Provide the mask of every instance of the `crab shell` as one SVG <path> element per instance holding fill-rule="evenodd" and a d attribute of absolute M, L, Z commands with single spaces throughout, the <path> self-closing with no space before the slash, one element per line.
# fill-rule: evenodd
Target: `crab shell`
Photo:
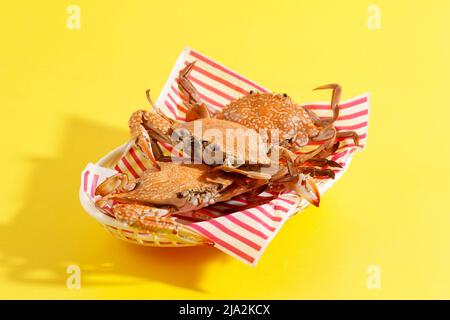
<path fill-rule="evenodd" d="M 103 196 L 103 201 L 107 200 L 111 200 L 117 203 L 141 205 L 138 210 L 144 214 L 158 213 L 156 207 L 165 210 L 169 213 L 194 210 L 214 203 L 216 197 L 221 196 L 220 192 L 224 190 L 234 182 L 232 175 L 219 171 L 212 172 L 208 166 L 201 164 L 178 164 L 171 162 L 160 162 L 160 170 L 147 169 L 141 177 L 130 187 L 125 186 L 122 192 L 113 193 L 108 187 L 109 182 L 114 184 L 114 176 L 107 180 L 98 187 L 96 193 Z"/>
<path fill-rule="evenodd" d="M 263 180 L 243 181 L 236 179 L 236 175 L 217 170 L 213 171 L 205 164 L 179 164 L 172 162 L 159 162 L 160 169 L 152 168 L 147 169 L 137 181 L 128 181 L 128 175 L 120 173 L 108 178 L 97 187 L 95 194 L 100 197 L 95 204 L 100 211 L 104 211 L 104 207 L 109 203 L 113 213 L 117 220 L 137 230 L 152 234 L 155 239 L 168 239 L 174 243 L 191 245 L 212 244 L 209 240 L 188 226 L 180 223 L 171 215 L 182 213 L 186 214 L 214 203 L 229 200 L 234 196 L 262 186 L 268 182 Z"/>
<path fill-rule="evenodd" d="M 260 134 L 255 130 L 235 122 L 213 118 L 205 118 L 187 122 L 180 122 L 175 124 L 171 129 L 176 133 L 184 134 L 191 137 L 199 141 L 205 142 L 217 152 L 223 152 L 224 164 L 231 163 L 268 165 L 272 162 L 268 156 L 268 149 L 267 145 Z M 200 127 L 201 130 L 195 129 Z"/>
<path fill-rule="evenodd" d="M 305 145 L 309 142 L 309 137 L 316 136 L 320 130 L 315 124 L 309 112 L 301 106 L 295 103 L 290 97 L 285 94 L 278 94 L 253 92 L 231 102 L 214 116 L 218 119 L 223 119 L 235 122 L 252 129 L 257 130 L 261 128 L 267 128 L 269 136 L 269 143 L 272 134 L 276 134 L 275 130 L 278 130 L 279 138 L 280 143 L 287 140 L 294 139 L 296 144 L 300 147 Z"/>

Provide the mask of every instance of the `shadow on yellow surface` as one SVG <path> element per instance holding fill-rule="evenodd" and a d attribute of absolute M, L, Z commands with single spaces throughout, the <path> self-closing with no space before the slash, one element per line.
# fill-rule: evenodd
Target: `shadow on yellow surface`
<path fill-rule="evenodd" d="M 204 265 L 214 259 L 227 259 L 224 255 L 211 248 L 203 247 L 181 248 L 158 248 L 144 247 L 126 243 L 112 237 L 95 221 L 83 211 L 78 200 L 78 191 L 81 172 L 86 163 L 97 159 L 127 138 L 128 132 L 108 127 L 78 118 L 69 118 L 66 123 L 64 134 L 61 138 L 62 144 L 59 154 L 54 158 L 31 158 L 34 169 L 23 189 L 22 207 L 9 224 L 0 226 L 0 261 L 7 269 L 9 278 L 14 282 L 65 286 L 67 276 L 66 269 L 69 264 L 79 265 L 82 271 L 82 286 L 100 286 L 135 283 L 145 281 L 158 281 L 185 288 L 201 291 L 199 283 Z M 122 280 L 114 280 L 114 275 L 120 275 Z"/>

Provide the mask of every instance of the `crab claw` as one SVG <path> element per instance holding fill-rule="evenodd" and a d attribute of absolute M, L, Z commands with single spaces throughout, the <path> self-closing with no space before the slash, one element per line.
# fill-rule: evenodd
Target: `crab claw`
<path fill-rule="evenodd" d="M 151 139 L 148 134 L 148 133 L 143 126 L 140 126 L 138 130 L 139 130 L 139 134 L 136 139 L 136 144 L 145 154 L 152 163 L 155 168 L 160 169 L 160 167 L 153 152 L 151 143 Z"/>
<path fill-rule="evenodd" d="M 136 183 L 130 183 L 127 175 L 122 173 L 118 173 L 108 178 L 104 181 L 97 187 L 95 191 L 95 195 L 104 197 L 108 195 L 120 192 L 125 192 L 130 191 L 135 188 Z"/>
<path fill-rule="evenodd" d="M 188 63 L 179 73 L 179 77 L 178 81 L 179 89 L 183 95 L 187 98 L 189 103 L 199 103 L 201 100 L 197 91 L 190 81 L 189 82 L 188 77 L 190 74 L 195 65 L 196 61 L 195 61 Z"/>
<path fill-rule="evenodd" d="M 333 113 L 333 117 L 321 121 L 321 125 L 324 126 L 329 125 L 336 121 L 339 115 L 339 108 L 338 104 L 341 96 L 342 89 L 340 85 L 335 83 L 324 85 L 318 87 L 312 90 L 319 90 L 332 89 L 331 110 L 332 108 Z"/>
<path fill-rule="evenodd" d="M 129 125 L 131 138 L 139 148 L 147 157 L 152 163 L 155 168 L 160 169 L 157 159 L 162 156 L 159 151 L 153 147 L 152 141 L 154 140 L 171 144 L 171 141 L 168 137 L 169 130 L 172 124 L 172 120 L 157 112 L 153 113 L 143 110 L 134 111 L 129 120 Z"/>
<path fill-rule="evenodd" d="M 206 104 L 202 101 L 198 92 L 188 78 L 190 73 L 194 67 L 196 61 L 187 64 L 185 68 L 180 71 L 178 81 L 178 86 L 179 90 L 182 94 L 187 100 L 185 104 L 188 109 L 186 112 L 186 121 L 192 121 L 197 119 L 206 118 L 210 118 L 210 113 L 208 108 Z"/>
<path fill-rule="evenodd" d="M 315 206 L 318 207 L 320 203 L 320 194 L 318 189 L 312 178 L 304 175 L 300 174 L 296 183 L 293 183 L 293 189 L 303 198 Z"/>

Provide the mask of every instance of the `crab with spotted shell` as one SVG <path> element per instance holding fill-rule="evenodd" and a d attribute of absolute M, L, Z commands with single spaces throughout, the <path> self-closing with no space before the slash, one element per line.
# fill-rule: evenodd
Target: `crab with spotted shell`
<path fill-rule="evenodd" d="M 337 84 L 326 84 L 313 90 L 332 89 L 332 95 L 330 107 L 333 113 L 332 117 L 321 118 L 312 111 L 296 103 L 286 94 L 276 94 L 268 92 L 259 92 L 251 91 L 247 94 L 231 102 L 222 108 L 219 112 L 212 114 L 206 103 L 202 101 L 197 91 L 188 78 L 195 65 L 195 61 L 187 64 L 180 72 L 178 81 L 180 90 L 186 99 L 185 103 L 188 107 L 185 120 L 190 121 L 200 118 L 213 118 L 231 121 L 257 131 L 263 129 L 267 130 L 269 139 L 278 133 L 279 144 L 295 152 L 299 151 L 310 142 L 314 142 L 320 144 L 316 149 L 302 157 L 297 158 L 297 162 L 304 162 L 310 159 L 318 160 L 315 164 L 335 165 L 325 160 L 327 157 L 338 149 L 339 145 L 336 138 L 353 138 L 355 145 L 359 145 L 359 135 L 353 131 L 338 132 L 333 125 L 339 116 L 339 104 L 342 88 Z M 319 170 L 313 172 L 320 174 L 324 173 Z"/>

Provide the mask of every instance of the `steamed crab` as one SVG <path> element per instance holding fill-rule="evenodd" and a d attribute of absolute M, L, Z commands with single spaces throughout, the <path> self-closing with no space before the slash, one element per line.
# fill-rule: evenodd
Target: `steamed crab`
<path fill-rule="evenodd" d="M 258 131 L 262 129 L 268 130 L 269 143 L 273 134 L 277 134 L 280 145 L 296 152 L 311 142 L 321 143 L 318 148 L 296 159 L 298 163 L 309 161 L 315 165 L 323 167 L 323 165 L 333 166 L 337 164 L 326 160 L 326 157 L 336 151 L 339 146 L 335 139 L 352 137 L 356 146 L 359 142 L 359 137 L 355 131 L 337 132 L 333 124 L 339 118 L 339 101 L 342 89 L 339 84 L 329 84 L 319 87 L 313 90 L 332 89 L 331 103 L 332 117 L 321 118 L 311 111 L 294 102 L 287 94 L 275 94 L 267 92 L 263 93 L 251 91 L 246 95 L 231 102 L 215 114 L 211 114 L 209 107 L 201 100 L 197 91 L 188 78 L 194 66 L 195 61 L 187 64 L 180 72 L 178 81 L 180 90 L 186 99 L 185 103 L 188 108 L 186 115 L 187 122 L 200 118 L 212 118 L 232 121 Z M 311 172 L 322 173 L 317 170 Z"/>
<path fill-rule="evenodd" d="M 118 173 L 108 178 L 97 187 L 95 194 L 100 197 L 96 202 L 96 207 L 102 211 L 108 206 L 118 220 L 141 231 L 155 233 L 182 243 L 196 243 L 203 244 L 208 241 L 188 227 L 175 221 L 171 216 L 175 214 L 185 213 L 199 209 L 217 202 L 226 201 L 237 195 L 256 189 L 267 182 L 263 180 L 246 179 L 221 171 L 212 171 L 209 166 L 202 164 L 177 164 L 173 162 L 158 161 L 158 167 L 148 168 L 138 180 L 130 180 L 126 174 Z"/>

